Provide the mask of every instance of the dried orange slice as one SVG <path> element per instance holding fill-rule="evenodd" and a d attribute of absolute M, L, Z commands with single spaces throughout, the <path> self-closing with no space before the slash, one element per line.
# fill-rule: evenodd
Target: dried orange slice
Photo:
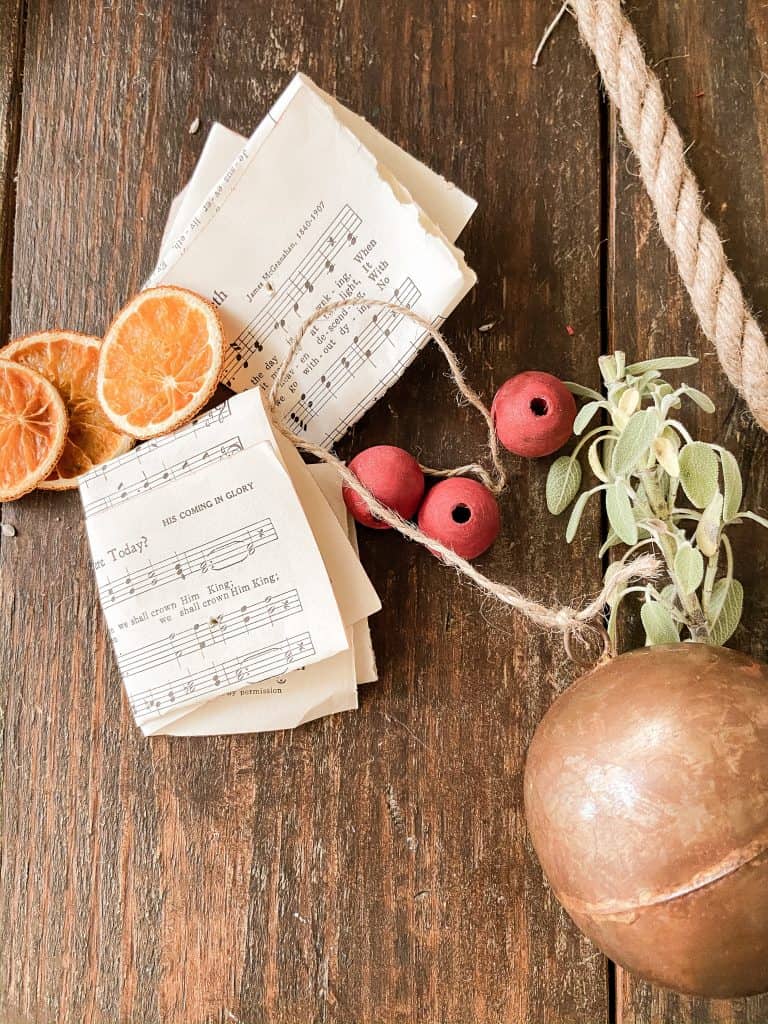
<path fill-rule="evenodd" d="M 61 455 L 67 434 L 67 414 L 63 400 L 51 383 L 33 369 L 0 358 L 0 501 L 10 501 L 20 497 L 35 488 L 51 471 Z"/>
<path fill-rule="evenodd" d="M 224 340 L 220 320 L 214 307 L 195 293 L 173 286 L 163 286 L 141 292 L 122 309 L 107 332 L 101 349 L 98 373 L 98 398 L 106 414 L 117 428 L 137 438 L 150 438 L 169 432 L 193 417 L 211 396 L 218 382 L 223 358 Z"/>
<path fill-rule="evenodd" d="M 73 332 L 51 330 L 19 338 L 0 351 L 0 356 L 35 370 L 52 383 L 64 400 L 69 420 L 68 433 L 62 454 L 52 473 L 38 485 L 42 489 L 66 490 L 77 487 L 79 477 L 92 468 L 128 450 L 133 442 L 126 434 L 118 432 L 103 412 L 97 400 L 96 383 L 101 339 Z"/>

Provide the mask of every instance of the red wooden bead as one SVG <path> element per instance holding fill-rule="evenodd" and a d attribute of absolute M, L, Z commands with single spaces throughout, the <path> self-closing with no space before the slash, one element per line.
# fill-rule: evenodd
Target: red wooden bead
<path fill-rule="evenodd" d="M 366 449 L 353 458 L 348 466 L 365 487 L 384 505 L 392 509 L 405 519 L 410 519 L 418 508 L 424 493 L 425 485 L 423 473 L 417 461 L 411 454 L 396 446 L 380 445 Z M 346 485 L 343 489 L 343 495 L 347 508 L 355 520 L 362 525 L 375 529 L 389 529 L 388 525 L 375 518 L 369 510 L 364 500 Z"/>
<path fill-rule="evenodd" d="M 423 532 L 447 546 L 465 559 L 473 559 L 487 550 L 497 538 L 500 528 L 500 516 L 496 500 L 488 489 L 477 481 L 467 478 L 458 477 L 444 480 L 436 484 L 428 493 L 419 509 L 418 524 Z"/>
<path fill-rule="evenodd" d="M 548 373 L 536 371 L 528 371 L 519 374 L 506 381 L 495 394 L 491 410 L 498 438 L 502 445 L 513 453 L 528 457 L 539 457 L 551 454 L 561 447 L 570 437 L 577 409 L 573 395 L 559 379 Z"/>

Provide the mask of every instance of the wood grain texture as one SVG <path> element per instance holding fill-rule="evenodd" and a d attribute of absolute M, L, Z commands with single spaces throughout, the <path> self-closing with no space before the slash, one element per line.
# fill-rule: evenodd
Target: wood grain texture
<path fill-rule="evenodd" d="M 362 791 L 381 815 L 377 831 L 390 836 L 401 879 L 388 879 L 383 905 L 388 922 L 371 937 L 372 953 L 397 966 L 399 994 L 372 960 L 365 966 L 350 964 L 352 986 L 374 984 L 372 1005 L 364 1019 L 391 1021 L 596 1021 L 608 1011 L 604 960 L 577 935 L 545 889 L 523 825 L 521 784 L 524 753 L 538 717 L 571 674 L 562 667 L 560 646 L 482 599 L 422 552 L 389 535 L 364 538 L 363 557 L 386 596 L 373 635 L 384 678 L 366 697 L 371 764 Z M 451 320 L 451 336 L 474 384 L 487 399 L 510 373 L 533 366 L 593 377 L 598 342 L 599 286 L 596 264 L 581 261 L 581 245 L 598 245 L 599 167 L 590 155 L 598 143 L 597 103 L 588 63 L 562 39 L 556 44 L 575 86 L 565 91 L 557 69 L 532 74 L 529 60 L 547 17 L 533 5 L 488 4 L 429 9 L 414 3 L 403 5 L 403 18 L 369 12 L 357 35 L 388 51 L 407 54 L 409 68 L 381 66 L 380 99 L 369 92 L 376 82 L 350 68 L 336 83 L 340 94 L 371 115 L 376 125 L 482 200 L 462 242 L 480 278 L 479 287 Z M 457 410 L 439 354 L 429 350 L 366 419 L 349 444 L 349 451 L 386 441 L 408 447 L 430 464 L 455 464 L 477 451 L 483 440 L 483 426 L 470 410 Z M 504 533 L 484 563 L 488 572 L 538 594 L 570 600 L 596 586 L 594 537 L 575 553 L 569 579 L 554 571 L 553 551 L 563 558 L 562 524 L 546 518 L 543 501 L 544 465 L 509 458 L 513 481 L 502 501 Z M 380 882 L 371 875 L 350 893 L 350 905 L 370 903 Z M 570 145 L 573 157 L 566 167 L 551 154 Z M 576 346 L 565 332 L 568 322 L 579 332 Z M 477 327 L 497 319 L 497 328 L 484 335 Z M 344 728 L 360 736 L 351 718 Z M 356 1020 L 354 1003 L 345 1019 Z"/>
<path fill-rule="evenodd" d="M 535 726 L 556 692 L 574 677 L 556 642 L 492 606 L 421 551 L 393 535 L 363 535 L 362 556 L 384 600 L 373 627 L 382 680 L 363 692 L 361 710 L 282 735 L 144 741 L 130 720 L 97 602 L 77 497 L 40 493 L 2 509 L 18 532 L 0 546 L 0 713 L 5 722 L 0 837 L 0 1016 L 4 1024 L 294 1024 L 310 1020 L 327 1024 L 544 1024 L 756 1022 L 768 1016 L 765 999 L 719 1004 L 679 999 L 618 975 L 617 1002 L 611 1005 L 606 961 L 574 929 L 547 889 L 526 835 L 520 795 L 524 754 Z M 13 245 L 14 293 L 6 260 L 0 283 L 13 334 L 59 324 L 99 333 L 151 268 L 168 202 L 188 177 L 212 119 L 248 132 L 299 66 L 393 138 L 481 200 L 462 242 L 481 282 L 450 321 L 449 334 L 476 387 L 487 399 L 510 373 L 534 366 L 594 384 L 601 339 L 639 356 L 698 347 L 702 341 L 627 154 L 611 129 L 608 166 L 602 160 L 599 95 L 593 62 L 565 23 L 535 72 L 529 59 L 552 12 L 547 5 L 489 0 L 326 0 L 72 3 L 0 0 L 0 16 L 11 28 L 0 48 L 0 228 Z M 655 59 L 690 53 L 661 67 L 683 133 L 698 140 L 692 156 L 743 282 L 758 309 L 768 307 L 762 254 L 766 251 L 766 12 L 759 0 L 662 4 L 641 0 L 631 14 Z M 587 520 L 573 549 L 563 545 L 564 523 L 547 516 L 542 499 L 546 465 L 508 458 L 513 482 L 502 500 L 504 534 L 482 565 L 537 597 L 573 601 L 598 583 L 599 515 Z M 438 353 L 428 350 L 344 443 L 346 454 L 379 441 L 405 445 L 433 464 L 451 464 L 477 454 L 484 432 L 470 410 L 457 409 Z M 766 503 L 766 444 L 708 355 L 701 378 L 721 410 L 701 430 L 724 439 L 744 461 L 752 508 Z M 750 600 L 737 644 L 765 658 L 765 538 L 745 529 L 737 545 Z M 607 295 L 600 288 L 601 235 L 609 269 Z M 11 187 L 18 139 L 18 185 Z"/>
<path fill-rule="evenodd" d="M 539 1021 L 589 1023 L 607 1015 L 606 964 L 578 934 L 545 889 L 522 822 L 521 779 L 524 751 L 539 716 L 568 677 L 557 645 L 490 607 L 425 554 L 392 537 L 365 537 L 362 553 L 385 602 L 374 631 L 383 680 L 364 694 L 361 712 L 319 722 L 288 735 L 145 742 L 130 721 L 97 604 L 76 496 L 35 495 L 5 509 L 18 534 L 2 548 L 0 603 L 6 732 L 0 887 L 0 992 L 5 1014 L 29 1022 L 197 1024 L 200 1020 L 259 1022 Z M 599 285 L 595 262 L 582 260 L 583 246 L 597 246 L 599 224 L 598 104 L 588 56 L 564 39 L 554 45 L 576 85 L 566 90 L 557 68 L 535 74 L 528 65 L 548 12 L 501 3 L 325 3 L 73 4 L 34 0 L 28 12 L 16 227 L 12 331 L 62 324 L 97 333 L 150 269 L 168 202 L 187 177 L 205 135 L 186 131 L 195 116 L 249 130 L 298 66 L 482 200 L 464 244 L 482 283 L 451 324 L 451 334 L 473 380 L 488 398 L 506 375 L 529 364 L 591 377 L 598 349 Z M 536 594 L 572 599 L 596 585 L 597 522 L 564 581 L 554 568 L 562 526 L 543 516 L 543 465 L 516 463 L 504 510 L 506 531 L 486 567 Z M 436 355 L 428 352 L 362 426 L 346 450 L 378 440 L 401 442 L 448 464 L 475 452 L 482 439 L 481 425 L 456 405 Z M 491 319 L 500 321 L 490 336 L 476 330 Z M 566 335 L 566 321 L 576 326 L 578 347 Z M 571 153 L 566 167 L 552 147 Z"/>
<path fill-rule="evenodd" d="M 690 148 L 689 159 L 709 204 L 709 211 L 726 242 L 726 251 L 764 330 L 768 325 L 768 285 L 764 255 L 768 241 L 768 180 L 765 169 L 768 158 L 768 9 L 758 0 L 659 4 L 652 0 L 642 0 L 632 5 L 631 16 L 650 63 L 655 65 L 673 115 Z M 636 165 L 612 118 L 610 143 L 611 173 L 608 313 L 611 345 L 641 358 L 669 353 L 698 355 L 702 362 L 686 378 L 712 396 L 718 411 L 711 417 L 690 407 L 686 417 L 698 437 L 727 446 L 738 457 L 745 478 L 745 507 L 764 512 L 768 501 L 768 443 L 722 373 L 715 354 L 701 333 L 673 260 L 660 237 L 650 203 L 638 177 Z M 624 1024 L 652 1024 L 674 1020 L 675 1024 L 757 1024 L 768 1019 L 768 997 L 728 1002 L 683 998 L 641 982 L 618 969 L 617 1020 Z M 765 660 L 768 655 L 766 572 L 768 568 L 768 537 L 759 529 L 746 524 L 732 531 L 737 570 L 746 590 L 745 616 L 731 644 Z"/>
<path fill-rule="evenodd" d="M 15 187 L 14 180 L 15 176 L 21 104 L 21 65 L 23 57 L 25 22 L 23 0 L 0 0 L 0 24 L 3 40 L 0 50 L 0 339 L 7 334 L 10 312 L 12 254 Z"/>

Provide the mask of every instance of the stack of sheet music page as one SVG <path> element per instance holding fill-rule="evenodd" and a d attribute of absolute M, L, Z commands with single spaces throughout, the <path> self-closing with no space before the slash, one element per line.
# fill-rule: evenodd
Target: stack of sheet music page
<path fill-rule="evenodd" d="M 228 345 L 223 382 L 236 394 L 181 430 L 143 445 L 83 477 L 81 491 L 97 584 L 127 696 L 136 721 L 146 734 L 201 735 L 283 729 L 357 706 L 357 686 L 377 678 L 367 620 L 381 605 L 358 559 L 354 526 L 345 509 L 338 474 L 328 465 L 307 466 L 295 448 L 274 430 L 262 398 L 301 323 L 317 308 L 342 298 L 380 298 L 407 307 L 439 325 L 475 283 L 455 240 L 476 207 L 473 200 L 400 149 L 301 75 L 296 76 L 249 140 L 214 124 L 191 179 L 170 210 L 158 263 L 147 285 L 182 285 L 210 299 L 219 308 Z M 316 443 L 330 448 L 397 379 L 428 339 L 421 329 L 395 311 L 350 307 L 314 324 L 279 394 L 273 416 Z"/>

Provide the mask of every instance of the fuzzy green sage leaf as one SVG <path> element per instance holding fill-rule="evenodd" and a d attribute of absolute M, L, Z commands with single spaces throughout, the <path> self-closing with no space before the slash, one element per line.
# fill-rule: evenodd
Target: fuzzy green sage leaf
<path fill-rule="evenodd" d="M 621 375 L 619 372 L 615 355 L 614 354 L 600 356 L 598 360 L 598 364 L 604 383 L 609 385 L 616 381 Z"/>
<path fill-rule="evenodd" d="M 599 410 L 603 402 L 592 401 L 585 404 L 579 411 L 574 421 L 573 428 L 573 433 L 580 436 L 594 416 Z"/>
<path fill-rule="evenodd" d="M 673 570 L 678 584 L 683 594 L 687 596 L 695 592 L 702 582 L 704 574 L 704 562 L 701 552 L 688 543 L 684 543 L 679 547 L 674 559 Z"/>
<path fill-rule="evenodd" d="M 626 367 L 626 374 L 634 376 L 638 376 L 648 371 L 660 371 L 674 369 L 681 369 L 689 367 L 697 363 L 698 359 L 694 357 L 662 357 L 660 358 L 647 360 L 635 363 Z"/>
<path fill-rule="evenodd" d="M 715 412 L 715 406 L 711 399 L 705 394 L 699 390 L 688 386 L 683 386 L 681 390 L 686 395 L 705 412 L 711 414 Z"/>
<path fill-rule="evenodd" d="M 768 528 L 768 519 L 750 511 L 741 510 L 739 516 L 740 519 L 747 518 L 759 524 L 765 528 Z"/>
<path fill-rule="evenodd" d="M 692 442 L 684 446 L 679 454 L 680 472 L 680 480 L 686 495 L 695 507 L 702 509 L 707 507 L 717 491 L 718 485 L 718 459 L 711 446 L 703 442 Z"/>
<path fill-rule="evenodd" d="M 602 558 L 608 551 L 622 543 L 621 538 L 620 539 L 612 529 L 609 531 L 608 536 L 602 545 L 598 553 L 598 557 Z"/>
<path fill-rule="evenodd" d="M 596 400 L 597 401 L 602 401 L 603 397 L 598 391 L 583 385 L 570 381 L 563 381 L 565 387 L 573 394 L 577 396 Z"/>
<path fill-rule="evenodd" d="M 599 452 L 599 447 L 601 443 L 602 439 L 598 438 L 590 446 L 588 450 L 588 464 L 597 478 L 606 484 L 609 478 L 602 464 Z"/>
<path fill-rule="evenodd" d="M 566 530 L 566 542 L 570 544 L 573 541 L 583 514 L 587 501 L 594 491 L 587 491 L 582 493 L 573 508 L 569 520 Z"/>
<path fill-rule="evenodd" d="M 617 535 L 625 544 L 634 545 L 638 539 L 638 531 L 631 504 L 625 486 L 622 481 L 616 481 L 606 487 L 606 510 L 610 524 Z"/>
<path fill-rule="evenodd" d="M 615 646 L 617 638 L 617 611 L 625 595 L 642 590 L 646 598 L 640 609 L 649 645 L 680 640 L 724 644 L 736 628 L 742 611 L 743 587 L 733 578 L 731 545 L 726 536 L 727 527 L 751 520 L 768 528 L 766 517 L 740 507 L 745 489 L 736 459 L 718 445 L 696 441 L 672 411 L 687 406 L 687 398 L 709 413 L 715 406 L 704 393 L 685 384 L 674 386 L 664 379 L 664 371 L 692 367 L 698 360 L 687 356 L 652 359 L 627 365 L 623 352 L 617 351 L 598 360 L 606 397 L 594 389 L 568 383 L 572 392 L 585 400 L 575 422 L 575 433 L 582 435 L 573 454 L 556 460 L 548 475 L 546 493 L 549 510 L 557 514 L 570 506 L 566 536 L 572 542 L 590 497 L 605 490 L 608 535 L 600 550 L 600 557 L 619 543 L 630 547 L 630 556 L 649 540 L 664 560 L 667 572 L 666 584 L 622 587 L 611 599 L 607 630 Z M 583 450 L 587 465 L 601 483 L 579 494 L 584 482 L 577 462 Z M 598 411 L 605 410 L 605 424 L 590 430 Z M 606 579 L 609 583 L 616 569 L 607 568 Z"/>
<path fill-rule="evenodd" d="M 677 643 L 679 639 L 678 629 L 672 616 L 668 609 L 656 601 L 648 600 L 641 607 L 641 620 L 646 633 L 647 645 L 651 646 L 660 644 Z"/>
<path fill-rule="evenodd" d="M 729 523 L 737 517 L 740 507 L 743 494 L 743 484 L 740 469 L 736 458 L 728 451 L 724 449 L 720 451 L 720 460 L 722 468 L 724 489 L 722 515 L 724 522 Z"/>
<path fill-rule="evenodd" d="M 580 463 L 575 459 L 569 456 L 562 456 L 551 465 L 546 482 L 546 504 L 550 513 L 556 515 L 562 513 L 571 503 L 577 494 L 581 482 L 582 474 Z"/>
<path fill-rule="evenodd" d="M 604 584 L 608 592 L 606 602 L 609 607 L 613 607 L 620 602 L 627 585 L 618 588 L 611 591 L 610 586 L 611 582 L 615 576 L 625 568 L 624 564 L 621 560 L 617 560 L 610 563 L 607 568 L 604 575 Z"/>
<path fill-rule="evenodd" d="M 732 635 L 740 622 L 743 606 L 743 588 L 740 582 L 735 579 L 722 578 L 715 583 L 710 606 L 714 621 L 710 634 L 711 642 L 716 645 L 724 645 Z"/>
<path fill-rule="evenodd" d="M 629 387 L 621 395 L 618 401 L 618 406 L 622 413 L 628 417 L 632 415 L 639 409 L 641 402 L 641 397 L 638 388 L 634 387 Z"/>
<path fill-rule="evenodd" d="M 695 534 L 696 543 L 704 556 L 711 558 L 717 554 L 720 542 L 720 533 L 723 522 L 723 497 L 718 490 L 708 505 L 697 526 Z"/>
<path fill-rule="evenodd" d="M 617 476 L 628 476 L 638 464 L 651 446 L 658 432 L 659 422 L 656 410 L 651 407 L 634 413 L 629 419 L 620 436 L 613 453 L 612 466 L 613 473 Z"/>
<path fill-rule="evenodd" d="M 654 440 L 653 445 L 653 450 L 659 463 L 666 472 L 673 478 L 678 478 L 680 474 L 680 470 L 677 445 L 667 436 L 661 435 Z"/>

